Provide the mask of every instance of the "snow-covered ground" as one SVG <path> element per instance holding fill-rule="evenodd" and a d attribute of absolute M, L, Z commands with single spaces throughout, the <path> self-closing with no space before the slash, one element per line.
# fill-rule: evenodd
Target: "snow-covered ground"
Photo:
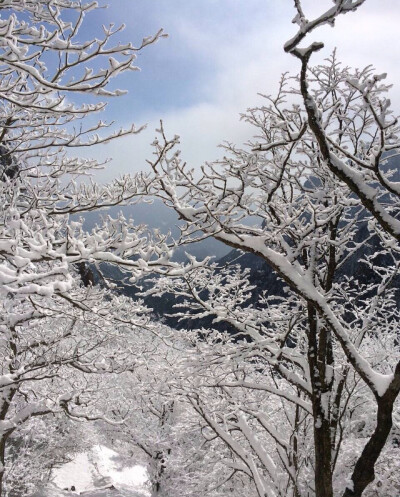
<path fill-rule="evenodd" d="M 90 452 L 77 454 L 72 461 L 54 471 L 53 484 L 36 493 L 32 497 L 58 497 L 82 495 L 86 497 L 145 497 L 150 494 L 145 484 L 148 480 L 146 469 L 141 465 L 127 466 L 116 452 L 104 446 L 97 445 Z M 76 487 L 72 493 L 71 486 Z"/>
<path fill-rule="evenodd" d="M 128 488 L 102 489 L 98 489 L 87 491 L 81 493 L 61 490 L 53 484 L 46 486 L 46 488 L 39 490 L 33 495 L 30 497 L 75 497 L 79 496 L 84 497 L 143 497 L 143 495 L 148 495 Z"/>

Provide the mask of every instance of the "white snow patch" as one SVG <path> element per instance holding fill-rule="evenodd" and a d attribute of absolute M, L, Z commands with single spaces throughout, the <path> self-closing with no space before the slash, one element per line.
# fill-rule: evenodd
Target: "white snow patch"
<path fill-rule="evenodd" d="M 112 483 L 125 485 L 126 486 L 130 486 L 134 488 L 143 488 L 148 480 L 148 475 L 145 467 L 138 465 L 127 467 L 121 467 L 121 463 L 118 462 L 119 455 L 114 451 L 104 446 L 94 446 L 93 453 L 97 455 L 97 463 L 99 472 L 104 476 L 108 476 L 111 480 Z"/>
<path fill-rule="evenodd" d="M 55 470 L 53 482 L 61 489 L 70 488 L 75 485 L 76 491 L 80 492 L 92 489 L 93 488 L 93 475 L 91 469 L 91 462 L 89 461 L 89 457 L 87 453 L 81 453 L 76 455 L 72 461 Z"/>
<path fill-rule="evenodd" d="M 136 491 L 143 495 L 150 495 L 146 485 L 148 478 L 146 468 L 140 465 L 126 466 L 122 465 L 121 459 L 117 452 L 104 446 L 98 445 L 92 448 L 90 452 L 77 454 L 72 461 L 53 471 L 53 481 L 55 485 L 61 489 L 70 489 L 73 485 L 77 493 L 93 490 L 104 485 L 105 478 L 108 484 L 114 484 L 117 488 L 121 487 Z"/>

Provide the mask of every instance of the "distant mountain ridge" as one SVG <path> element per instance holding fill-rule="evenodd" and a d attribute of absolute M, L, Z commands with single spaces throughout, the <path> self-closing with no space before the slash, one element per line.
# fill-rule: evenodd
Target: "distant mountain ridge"
<path fill-rule="evenodd" d="M 83 215 L 85 230 L 92 230 L 99 221 L 101 216 L 107 215 L 116 218 L 121 211 L 126 219 L 132 219 L 136 225 L 145 225 L 152 230 L 157 230 L 166 235 L 169 231 L 174 239 L 179 238 L 180 233 L 179 226 L 183 224 L 173 209 L 167 207 L 159 200 L 155 200 L 151 203 L 143 202 L 134 205 L 118 206 L 103 209 L 103 210 L 94 212 L 90 211 Z M 181 262 L 186 260 L 185 251 L 199 259 L 203 259 L 208 256 L 212 255 L 217 259 L 222 257 L 228 253 L 231 249 L 220 242 L 212 238 L 208 238 L 204 240 L 184 247 L 179 247 L 174 254 L 174 260 Z"/>
<path fill-rule="evenodd" d="M 182 261 L 186 259 L 184 252 L 188 252 L 200 259 L 209 256 L 214 256 L 220 267 L 231 264 L 237 264 L 241 267 L 249 269 L 249 282 L 256 287 L 253 291 L 251 301 L 255 303 L 263 291 L 281 298 L 285 294 L 284 289 L 287 285 L 264 260 L 250 253 L 243 253 L 224 245 L 216 240 L 209 238 L 203 242 L 179 248 L 174 260 Z M 156 228 L 164 233 L 171 232 L 172 236 L 179 236 L 179 221 L 176 214 L 173 210 L 166 207 L 158 200 L 151 204 L 138 204 L 133 206 L 119 207 L 112 208 L 104 212 L 113 216 L 122 211 L 125 217 L 131 217 L 139 224 L 147 224 L 151 228 Z M 368 220 L 361 217 L 359 227 L 355 237 L 354 242 L 360 245 L 359 249 L 347 259 L 336 275 L 336 280 L 340 280 L 345 275 L 352 276 L 360 283 L 368 283 L 373 278 L 377 278 L 375 272 L 364 264 L 358 262 L 363 255 L 371 255 L 381 248 L 380 240 L 377 235 L 369 239 Z M 149 296 L 144 299 L 146 304 L 153 309 L 154 313 L 158 319 L 163 319 L 169 326 L 177 328 L 186 328 L 213 327 L 222 330 L 230 330 L 229 326 L 223 323 L 213 324 L 211 318 L 204 318 L 200 320 L 177 322 L 176 318 L 167 316 L 175 311 L 173 305 L 182 301 L 171 295 L 160 297 Z M 119 282 L 117 286 L 120 292 L 133 298 L 138 298 L 139 288 L 125 284 L 121 281 L 122 273 L 114 267 L 107 267 L 103 270 L 107 276 L 114 278 Z M 388 160 L 382 169 L 386 172 L 392 170 L 391 181 L 400 181 L 400 157 L 396 156 Z M 396 276 L 392 283 L 396 290 L 396 299 L 400 309 L 400 276 Z M 89 215 L 85 221 L 87 229 L 94 227 L 96 217 Z M 375 261 L 381 265 L 389 265 L 391 261 L 381 254 Z M 318 189 L 318 185 L 310 179 L 309 181 L 313 188 Z M 147 287 L 146 278 L 140 283 Z"/>

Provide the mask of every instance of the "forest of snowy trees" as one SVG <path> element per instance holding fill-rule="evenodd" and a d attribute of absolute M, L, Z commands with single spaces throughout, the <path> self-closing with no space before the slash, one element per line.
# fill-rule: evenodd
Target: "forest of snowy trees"
<path fill-rule="evenodd" d="M 241 117 L 254 128 L 254 139 L 245 145 L 225 144 L 224 157 L 197 170 L 180 158 L 178 135 L 169 137 L 162 122 L 153 145 L 154 152 L 140 174 L 117 177 L 109 184 L 96 183 L 96 173 L 106 163 L 80 156 L 79 150 L 141 132 L 134 126 L 125 129 L 96 118 L 111 98 L 125 94 L 114 86 L 114 77 L 135 70 L 136 55 L 165 36 L 162 30 L 145 38 L 139 46 L 121 43 L 119 26 L 98 26 L 96 37 L 88 39 L 81 27 L 99 4 L 74 0 L 1 0 L 0 11 L 0 497 L 46 496 L 54 478 L 54 470 L 98 443 L 117 451 L 122 459 L 133 458 L 148 469 L 147 495 L 163 497 L 398 497 L 400 493 L 400 326 L 399 122 L 391 109 L 385 75 L 376 75 L 372 66 L 357 70 L 342 65 L 334 52 L 321 64 L 313 65 L 313 55 L 325 46 L 312 38 L 318 27 L 339 21 L 343 13 L 356 17 L 366 0 L 334 0 L 330 8 L 310 21 L 300 0 L 293 1 L 295 34 L 282 49 L 298 60 L 298 73 L 278 76 L 277 91 L 259 107 L 248 109 Z M 122 214 L 111 215 L 106 208 L 134 206 L 157 200 L 180 217 L 179 237 L 139 225 Z M 211 237 L 233 249 L 230 256 L 217 262 L 210 254 L 202 260 L 189 254 L 191 244 Z M 166 325 L 149 306 L 167 297 L 173 305 Z M 137 288 L 134 299 L 123 293 L 110 274 L 118 274 L 119 283 Z M 87 214 L 96 215 L 97 224 L 89 229 L 84 223 Z M 177 249 L 188 252 L 184 262 L 173 257 Z M 256 280 L 251 264 L 263 264 Z"/>

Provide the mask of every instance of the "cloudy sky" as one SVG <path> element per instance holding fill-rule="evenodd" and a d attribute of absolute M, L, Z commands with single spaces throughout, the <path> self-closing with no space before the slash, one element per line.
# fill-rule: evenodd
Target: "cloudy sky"
<path fill-rule="evenodd" d="M 293 0 L 108 0 L 109 9 L 101 9 L 88 18 L 87 35 L 94 35 L 101 24 L 126 23 L 126 28 L 120 38 L 138 45 L 142 38 L 164 28 L 169 37 L 145 49 L 136 60 L 141 72 L 129 73 L 118 81 L 118 86 L 129 90 L 128 95 L 118 99 L 112 99 L 107 110 L 107 119 L 114 119 L 123 126 L 133 122 L 137 125 L 147 123 L 147 130 L 140 134 L 91 151 L 87 155 L 113 156 L 113 162 L 101 176 L 101 180 L 108 180 L 118 174 L 146 169 L 145 159 L 152 156 L 150 144 L 155 135 L 154 130 L 162 118 L 168 134 L 181 136 L 181 149 L 184 158 L 196 167 L 206 160 L 216 159 L 222 152 L 216 146 L 224 140 L 241 143 L 251 136 L 251 129 L 239 119 L 239 113 L 263 101 L 257 93 L 275 93 L 281 72 L 298 72 L 299 62 L 283 51 L 283 45 L 297 30 L 291 21 L 294 16 Z M 325 42 L 325 49 L 313 59 L 317 62 L 328 56 L 335 46 L 338 50 L 338 57 L 347 65 L 359 68 L 372 63 L 379 73 L 388 72 L 388 81 L 395 84 L 391 97 L 394 109 L 400 114 L 400 40 L 398 33 L 400 22 L 400 0 L 367 0 L 358 12 L 340 17 L 335 28 L 324 27 L 314 32 L 306 43 L 316 40 Z M 331 0 L 304 0 L 304 9 L 309 20 L 333 5 Z"/>

